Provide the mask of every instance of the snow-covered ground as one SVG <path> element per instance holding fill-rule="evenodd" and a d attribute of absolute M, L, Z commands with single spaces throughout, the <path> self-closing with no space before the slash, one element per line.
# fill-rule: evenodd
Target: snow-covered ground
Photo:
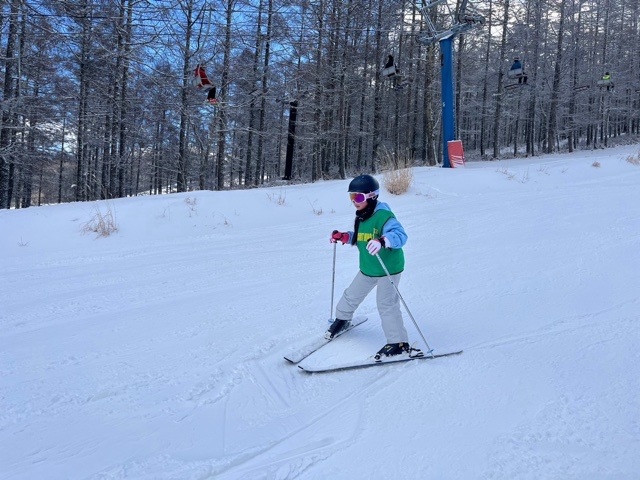
<path fill-rule="evenodd" d="M 0 211 L 0 479 L 361 479 L 384 478 L 443 479 L 640 479 L 640 167 L 625 161 L 639 146 L 626 147 L 497 162 L 472 163 L 463 169 L 415 168 L 413 188 L 401 197 L 382 193 L 408 232 L 407 267 L 398 287 L 435 354 L 464 348 L 462 356 L 327 374 L 306 374 L 284 361 L 282 356 L 322 334 L 330 314 L 333 247 L 327 241 L 332 229 L 350 229 L 354 213 L 346 192 L 349 180 L 241 191 L 203 192 Z M 385 343 L 372 294 L 358 311 L 370 320 L 306 360 L 308 366 L 372 356 Z M 337 247 L 336 300 L 357 271 L 356 249 Z M 119 230 L 105 239 L 81 232 L 97 214 L 113 214 Z M 408 315 L 404 317 L 413 342 L 422 343 Z"/>

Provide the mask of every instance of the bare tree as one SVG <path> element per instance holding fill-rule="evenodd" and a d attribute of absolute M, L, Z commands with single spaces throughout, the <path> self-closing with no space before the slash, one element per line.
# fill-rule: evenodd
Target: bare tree
<path fill-rule="evenodd" d="M 218 144 L 216 165 L 217 177 L 215 186 L 216 190 L 220 190 L 224 189 L 224 181 L 227 141 L 227 106 L 225 105 L 229 84 L 229 76 L 231 60 L 233 16 L 236 0 L 227 0 L 225 6 L 225 15 L 224 40 L 222 46 L 223 52 L 223 61 L 220 92 L 220 97 L 222 104 L 218 110 L 217 119 L 218 136 L 217 145 Z"/>
<path fill-rule="evenodd" d="M 503 64 L 506 56 L 507 36 L 509 21 L 509 0 L 504 0 L 503 9 L 503 20 L 498 68 L 497 97 L 494 120 L 493 141 L 493 158 L 498 158 L 500 150 L 499 136 L 500 132 L 502 108 L 503 102 L 503 77 L 504 79 Z"/>
<path fill-rule="evenodd" d="M 555 62 L 549 114 L 549 119 L 546 140 L 546 152 L 550 153 L 554 152 L 557 138 L 557 123 L 558 107 L 560 91 L 560 84 L 562 67 L 563 51 L 564 47 L 563 42 L 564 37 L 565 15 L 565 1 L 563 0 L 560 3 L 560 8 L 558 21 L 557 48 Z"/>
<path fill-rule="evenodd" d="M 4 80 L 2 110 L 2 124 L 0 128 L 0 208 L 10 208 L 12 185 L 12 177 L 15 166 L 14 157 L 15 130 L 17 126 L 16 104 L 18 99 L 17 83 L 18 75 L 18 64 L 16 56 L 16 47 L 19 23 L 20 5 L 20 0 L 11 0 L 8 30 L 5 52 Z"/>
<path fill-rule="evenodd" d="M 368 0 L 214 0 L 159 0 L 153 3 L 124 0 L 7 0 L 0 3 L 2 119 L 0 127 L 0 208 L 25 207 L 41 202 L 113 198 L 147 191 L 156 194 L 198 188 L 222 189 L 259 185 L 279 177 L 290 122 L 297 127 L 290 143 L 291 179 L 312 181 L 380 170 L 381 152 L 408 153 L 424 164 L 435 165 L 441 152 L 439 53 L 437 46 L 418 43 L 415 38 L 425 35 L 427 13 L 431 23 L 443 27 L 450 11 L 442 4 L 425 12 L 410 1 Z M 485 157 L 490 144 L 496 159 L 506 145 L 517 155 L 524 141 L 527 153 L 609 145 L 623 135 L 637 135 L 640 129 L 640 64 L 637 59 L 640 37 L 638 0 L 488 1 L 478 5 L 485 9 L 485 35 L 466 36 L 456 42 L 456 117 L 459 137 L 463 139 L 469 156 Z M 512 50 L 527 59 L 528 88 L 504 89 L 506 62 Z M 196 64 L 205 63 L 218 89 L 218 105 L 211 108 L 190 81 Z M 407 83 L 401 90 L 381 75 L 381 67 L 388 54 L 393 54 Z M 602 89 L 596 82 L 606 70 L 613 75 L 615 90 Z"/>

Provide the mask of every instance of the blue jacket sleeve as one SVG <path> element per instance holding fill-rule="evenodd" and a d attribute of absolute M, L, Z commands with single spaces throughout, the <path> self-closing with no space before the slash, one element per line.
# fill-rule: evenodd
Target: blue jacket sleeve
<path fill-rule="evenodd" d="M 386 248 L 390 248 L 394 249 L 401 248 L 406 244 L 408 237 L 404 229 L 400 223 L 396 218 L 390 218 L 384 225 L 382 231 L 382 236 L 384 236 L 386 241 L 385 244 Z"/>

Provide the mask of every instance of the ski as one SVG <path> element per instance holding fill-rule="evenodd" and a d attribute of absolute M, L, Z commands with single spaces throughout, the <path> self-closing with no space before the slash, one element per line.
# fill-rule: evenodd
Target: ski
<path fill-rule="evenodd" d="M 331 339 L 325 339 L 324 336 L 284 356 L 284 359 L 291 363 L 296 364 L 300 362 L 312 354 L 335 339 L 359 325 L 367 321 L 367 317 L 354 317 L 348 327 L 337 334 Z"/>
<path fill-rule="evenodd" d="M 461 354 L 464 351 L 460 350 L 441 354 L 432 355 L 427 355 L 420 357 L 409 357 L 403 356 L 399 358 L 391 358 L 380 362 L 376 362 L 372 359 L 323 367 L 318 367 L 298 365 L 301 370 L 308 373 L 323 373 L 357 369 L 386 365 L 416 360 L 428 360 Z"/>

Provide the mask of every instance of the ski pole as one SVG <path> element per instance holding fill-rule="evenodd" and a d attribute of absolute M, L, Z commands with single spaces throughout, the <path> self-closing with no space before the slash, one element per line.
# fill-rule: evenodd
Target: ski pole
<path fill-rule="evenodd" d="M 394 288 L 400 299 L 404 307 L 421 337 L 425 344 L 427 348 L 427 353 L 434 357 L 433 352 L 425 338 L 415 319 L 411 313 L 398 288 L 394 282 L 391 275 L 386 266 L 381 258 L 377 252 L 375 256 L 376 256 L 384 270 L 390 282 Z"/>
<path fill-rule="evenodd" d="M 332 275 L 332 279 L 331 302 L 331 307 L 329 321 L 332 321 L 333 317 L 334 296 L 335 286 L 336 261 L 336 251 L 337 243 L 333 243 L 333 258 Z"/>

